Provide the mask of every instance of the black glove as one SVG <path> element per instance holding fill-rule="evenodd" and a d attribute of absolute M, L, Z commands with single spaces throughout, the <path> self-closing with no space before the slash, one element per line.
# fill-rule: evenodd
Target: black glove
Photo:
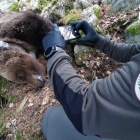
<path fill-rule="evenodd" d="M 53 30 L 48 33 L 43 39 L 42 42 L 43 43 L 44 51 L 48 49 L 50 47 L 55 46 L 62 47 L 60 48 L 65 49 L 66 43 L 66 42 L 61 34 L 57 25 L 55 23 L 53 26 Z"/>
<path fill-rule="evenodd" d="M 83 20 L 84 21 L 76 21 L 71 23 L 72 26 L 77 30 L 82 30 L 86 36 L 79 39 L 76 41 L 83 42 L 89 42 L 94 44 L 98 42 L 99 38 L 99 35 L 98 34 L 90 24 Z"/>

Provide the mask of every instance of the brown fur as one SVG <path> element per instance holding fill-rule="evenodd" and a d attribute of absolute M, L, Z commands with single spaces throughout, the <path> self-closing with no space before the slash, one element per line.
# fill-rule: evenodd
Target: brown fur
<path fill-rule="evenodd" d="M 45 70 L 42 64 L 41 64 L 35 59 L 30 56 L 25 52 L 21 49 L 15 49 L 10 47 L 8 48 L 2 48 L 0 51 L 0 75 L 7 79 L 11 81 L 13 81 L 17 83 L 29 83 L 37 87 L 43 86 L 43 83 L 34 76 L 34 74 L 38 74 L 42 76 L 45 80 Z"/>
<path fill-rule="evenodd" d="M 45 35 L 52 30 L 52 25 L 53 25 L 50 20 L 46 20 L 38 15 L 34 14 L 36 13 L 31 12 L 27 11 L 29 12 L 10 12 L 3 15 L 0 19 L 0 38 L 4 38 L 15 39 L 23 41 L 33 46 L 38 48 L 38 50 L 41 50 L 42 48 L 42 40 Z M 30 50 L 30 46 L 28 49 Z M 18 41 L 17 42 L 18 44 Z"/>
<path fill-rule="evenodd" d="M 32 12 L 10 12 L 5 14 L 0 18 L 0 40 L 10 43 L 16 44 L 20 47 L 18 48 L 14 48 L 13 46 L 10 48 L 2 48 L 0 51 L 0 75 L 11 81 L 13 81 L 17 83 L 24 83 L 26 82 L 31 84 L 35 86 L 35 87 L 39 87 L 43 85 L 43 82 L 42 82 L 35 77 L 34 74 L 35 73 L 42 76 L 45 80 L 45 70 L 43 66 L 38 61 L 27 54 L 26 52 L 32 51 L 33 52 L 37 52 L 41 50 L 42 48 L 42 40 L 45 35 L 52 30 L 52 24 L 50 20 L 46 20 Z"/>

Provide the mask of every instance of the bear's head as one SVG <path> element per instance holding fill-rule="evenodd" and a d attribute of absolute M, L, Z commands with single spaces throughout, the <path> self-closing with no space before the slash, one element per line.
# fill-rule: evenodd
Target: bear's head
<path fill-rule="evenodd" d="M 8 47 L 10 48 L 1 48 L 0 53 L 0 75 L 9 80 L 21 84 L 25 83 L 29 83 L 33 85 L 36 89 L 44 86 L 45 78 L 45 71 L 44 67 L 40 62 L 39 64 L 38 60 L 32 57 L 21 49 L 15 49 Z"/>

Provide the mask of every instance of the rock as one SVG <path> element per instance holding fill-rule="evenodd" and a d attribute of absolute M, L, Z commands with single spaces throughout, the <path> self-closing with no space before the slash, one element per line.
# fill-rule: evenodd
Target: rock
<path fill-rule="evenodd" d="M 6 128 L 9 129 L 11 125 L 11 123 L 9 121 L 6 125 Z"/>
<path fill-rule="evenodd" d="M 74 50 L 75 62 L 76 60 L 77 65 L 82 66 L 85 64 L 83 62 L 85 58 L 86 57 L 90 54 L 88 53 L 91 53 L 95 50 L 93 48 L 88 46 L 82 45 L 75 45 Z"/>
<path fill-rule="evenodd" d="M 60 16 L 53 13 L 50 13 L 49 18 L 52 22 L 53 23 L 57 23 L 55 24 L 59 23 L 60 17 Z"/>
<path fill-rule="evenodd" d="M 131 8 L 131 9 L 135 7 L 137 7 L 138 4 L 140 4 L 140 0 L 112 0 L 112 2 L 110 3 L 112 6 L 107 12 L 115 13 L 120 12 L 127 10 Z"/>
<path fill-rule="evenodd" d="M 89 7 L 90 5 L 91 7 L 91 3 L 87 0 L 76 0 L 74 3 L 74 9 L 77 10 L 82 10 L 82 12 L 84 8 L 85 9 Z"/>
<path fill-rule="evenodd" d="M 12 103 L 10 103 L 9 106 L 9 108 L 12 108 L 14 104 Z"/>
<path fill-rule="evenodd" d="M 52 5 L 53 4 L 49 3 L 48 4 L 42 11 L 40 15 L 44 17 L 45 18 L 49 18 L 49 14 L 51 13 Z"/>
<path fill-rule="evenodd" d="M 17 0 L 1 0 L 0 3 L 0 8 L 3 13 L 10 11 L 9 10 L 9 9 L 13 3 L 13 2 L 17 2 Z"/>
<path fill-rule="evenodd" d="M 96 27 L 98 22 L 100 9 L 102 9 L 97 5 L 93 5 L 95 6 L 92 6 L 84 10 L 83 11 L 80 15 L 80 18 L 83 20 L 85 20 L 89 23 L 94 27 Z"/>
<path fill-rule="evenodd" d="M 3 13 L 0 8 L 0 19 L 3 15 Z"/>
<path fill-rule="evenodd" d="M 108 5 L 113 1 L 111 0 L 102 0 L 102 5 L 104 6 Z"/>
<path fill-rule="evenodd" d="M 134 22 L 126 28 L 125 33 L 125 39 L 126 43 L 131 42 L 140 42 L 140 21 L 136 21 Z"/>

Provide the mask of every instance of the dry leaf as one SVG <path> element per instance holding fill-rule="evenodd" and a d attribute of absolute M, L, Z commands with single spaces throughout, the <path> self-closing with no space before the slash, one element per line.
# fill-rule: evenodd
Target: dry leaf
<path fill-rule="evenodd" d="M 39 112 L 42 114 L 44 110 L 45 109 L 41 109 Z"/>
<path fill-rule="evenodd" d="M 11 104 L 10 102 L 9 107 L 12 108 L 14 104 L 12 102 Z"/>
<path fill-rule="evenodd" d="M 31 103 L 27 106 L 29 107 L 33 106 L 33 103 Z"/>
<path fill-rule="evenodd" d="M 49 101 L 50 98 L 47 96 L 43 99 L 42 105 L 46 105 Z"/>

